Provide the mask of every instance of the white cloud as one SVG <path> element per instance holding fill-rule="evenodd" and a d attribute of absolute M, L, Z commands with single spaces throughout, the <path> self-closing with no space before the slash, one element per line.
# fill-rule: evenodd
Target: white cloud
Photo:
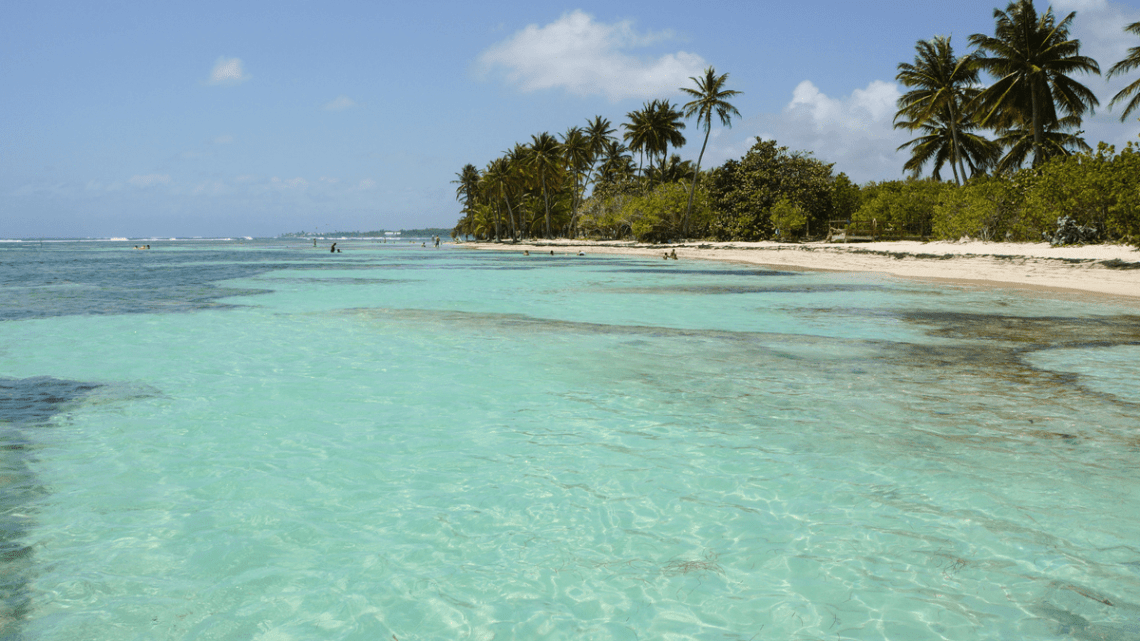
<path fill-rule="evenodd" d="M 848 96 L 833 97 L 824 93 L 810 81 L 805 80 L 796 86 L 789 101 L 780 113 L 759 115 L 746 118 L 731 129 L 714 129 L 706 159 L 711 167 L 730 158 L 738 159 L 748 151 L 757 139 L 772 139 L 794 151 L 810 151 L 818 160 L 835 164 L 835 173 L 844 172 L 857 182 L 903 178 L 902 167 L 906 160 L 905 152 L 896 152 L 897 147 L 909 140 L 908 133 L 892 128 L 899 90 L 898 85 L 880 80 L 872 81 L 865 88 L 855 89 Z"/>
<path fill-rule="evenodd" d="M 372 179 L 367 178 L 362 180 L 358 183 L 358 188 L 362 190 L 369 190 L 375 188 L 376 182 Z"/>
<path fill-rule="evenodd" d="M 210 75 L 209 84 L 216 85 L 236 85 L 248 80 L 252 77 L 244 71 L 241 59 L 237 58 L 231 58 L 219 57 L 216 61 Z"/>
<path fill-rule="evenodd" d="M 216 136 L 212 141 L 214 145 L 220 145 L 231 144 L 234 140 L 233 136 L 228 134 Z"/>
<path fill-rule="evenodd" d="M 171 176 L 164 174 L 149 174 L 145 175 L 133 175 L 127 182 L 134 186 L 144 188 L 162 184 L 167 184 L 171 183 Z"/>
<path fill-rule="evenodd" d="M 341 95 L 323 106 L 324 109 L 330 111 L 341 111 L 355 107 L 357 103 L 345 95 Z"/>
<path fill-rule="evenodd" d="M 698 55 L 682 51 L 664 54 L 654 58 L 629 55 L 625 50 L 646 46 L 673 38 L 672 32 L 637 34 L 629 20 L 611 24 L 596 23 L 592 16 L 579 10 L 564 15 L 556 21 L 544 26 L 531 25 L 483 52 L 478 59 L 478 72 L 483 76 L 496 71 L 503 73 L 507 82 L 525 92 L 558 87 L 578 96 L 602 94 L 612 101 L 628 98 L 643 98 L 675 93 L 692 76 L 699 75 L 707 63 Z"/>

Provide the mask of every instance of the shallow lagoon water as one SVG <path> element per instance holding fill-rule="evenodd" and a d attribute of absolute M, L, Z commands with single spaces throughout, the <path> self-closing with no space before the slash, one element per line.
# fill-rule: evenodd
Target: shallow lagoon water
<path fill-rule="evenodd" d="M 338 254 L 280 241 L 259 243 L 155 243 L 148 253 L 115 243 L 0 247 L 0 291 L 7 313 L 0 325 L 0 434 L 3 440 L 2 635 L 14 639 L 1008 639 L 1140 639 L 1140 314 L 1133 303 L 903 281 L 872 275 L 778 272 L 741 265 L 617 257 L 536 256 L 358 243 Z"/>

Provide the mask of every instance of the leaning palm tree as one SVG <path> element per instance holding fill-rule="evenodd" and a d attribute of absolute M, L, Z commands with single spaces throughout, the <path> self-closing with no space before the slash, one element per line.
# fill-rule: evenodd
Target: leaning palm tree
<path fill-rule="evenodd" d="M 733 115 L 740 117 L 739 111 L 727 100 L 742 92 L 725 89 L 728 73 L 717 76 L 713 67 L 706 68 L 704 77 L 690 77 L 696 85 L 696 89 L 683 87 L 680 89 L 694 99 L 684 105 L 684 117 L 689 118 L 696 115 L 698 127 L 703 126 L 706 133 L 697 161 L 690 190 L 687 208 L 682 223 L 682 235 L 687 234 L 688 227 L 697 180 L 700 174 L 700 168 L 711 130 L 711 119 L 715 113 L 724 127 L 731 127 L 731 119 Z"/>
<path fill-rule="evenodd" d="M 1110 108 L 1117 103 L 1123 101 L 1130 95 L 1132 96 L 1120 118 L 1123 123 L 1129 114 L 1140 107 L 1140 79 L 1137 79 L 1115 95 L 1109 104 Z M 1106 75 L 1107 78 L 1111 78 L 1115 75 L 1140 67 L 1140 46 L 1129 48 L 1127 57 L 1112 66 Z M 1135 22 L 1125 27 L 1125 31 L 1140 36 L 1140 22 Z"/>
<path fill-rule="evenodd" d="M 1064 118 L 1082 116 L 1100 104 L 1088 88 L 1069 77 L 1073 73 L 1100 73 L 1099 65 L 1091 58 L 1080 55 L 1080 42 L 1068 36 L 1075 11 L 1057 22 L 1051 8 L 1039 16 L 1031 0 L 1018 0 L 1010 3 L 1005 11 L 994 9 L 995 35 L 973 34 L 969 40 L 978 50 L 974 58 L 975 64 L 996 78 L 994 84 L 982 91 L 975 100 L 981 125 L 1000 130 L 1025 128 L 1033 133 L 1033 165 L 1037 165 L 1047 157 L 1045 134 Z"/>
<path fill-rule="evenodd" d="M 532 136 L 532 143 L 527 147 L 526 154 L 527 163 L 537 175 L 541 185 L 545 214 L 545 230 L 546 238 L 552 238 L 549 190 L 555 185 L 563 166 L 561 146 L 557 140 L 547 132 Z"/>
<path fill-rule="evenodd" d="M 971 56 L 955 57 L 949 37 L 937 36 L 929 41 L 918 41 L 914 63 L 899 63 L 896 79 L 911 90 L 898 99 L 899 109 L 895 117 L 895 128 L 903 128 L 913 131 L 917 129 L 927 130 L 930 123 L 939 122 L 947 127 L 951 145 L 948 158 L 956 183 L 960 184 L 966 179 L 965 162 L 959 132 L 965 115 L 964 108 L 981 92 L 977 85 L 979 69 L 971 63 Z M 916 151 L 924 146 L 919 143 L 915 144 Z"/>

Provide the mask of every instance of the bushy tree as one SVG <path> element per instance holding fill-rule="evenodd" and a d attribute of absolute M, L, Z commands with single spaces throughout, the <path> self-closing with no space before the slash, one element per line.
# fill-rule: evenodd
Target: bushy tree
<path fill-rule="evenodd" d="M 1140 151 L 1131 143 L 1118 155 L 1113 146 L 1101 143 L 1095 151 L 1064 157 L 1054 158 L 1035 173 L 1026 197 L 1027 209 L 1041 219 L 1042 232 L 1055 228 L 1057 219 L 1066 216 L 1072 217 L 1077 224 L 1094 226 L 1106 238 L 1134 242 L 1140 239 Z"/>
<path fill-rule="evenodd" d="M 832 196 L 834 187 L 831 164 L 821 162 L 807 153 L 797 152 L 792 153 L 772 140 L 757 142 L 740 161 L 730 160 L 712 173 L 709 191 L 710 201 L 716 215 L 710 226 L 710 233 L 719 240 L 753 241 L 771 237 L 775 230 L 771 221 L 771 208 L 782 198 L 801 208 L 807 218 L 806 230 L 824 231 L 833 210 Z"/>
<path fill-rule="evenodd" d="M 950 190 L 943 194 L 935 208 L 932 228 L 934 237 L 945 240 L 956 240 L 966 237 L 990 241 L 1006 239 L 1020 241 L 1040 239 L 1040 231 L 1035 224 L 1027 224 L 1023 217 L 1024 209 L 1024 174 L 1016 180 L 1006 177 L 981 177 L 973 180 L 961 188 Z"/>
<path fill-rule="evenodd" d="M 863 228 L 873 228 L 876 234 L 887 238 L 924 237 L 930 236 L 935 207 L 944 193 L 954 189 L 953 185 L 934 180 L 887 181 L 880 183 L 872 183 L 864 187 L 862 193 L 862 203 L 852 219 Z"/>

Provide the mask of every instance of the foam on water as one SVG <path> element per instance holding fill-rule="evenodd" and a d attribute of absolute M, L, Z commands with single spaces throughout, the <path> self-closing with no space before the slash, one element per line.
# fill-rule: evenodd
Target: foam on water
<path fill-rule="evenodd" d="M 1140 639 L 1140 433 L 1137 429 L 1140 327 L 1132 307 L 1027 297 L 1017 292 L 934 286 L 865 275 L 786 273 L 709 263 L 493 254 L 349 243 L 344 254 L 271 243 L 225 248 L 198 243 L 151 249 L 63 247 L 43 252 L 73 262 L 68 280 L 89 284 L 90 296 L 59 297 L 50 278 L 1 280 L 10 300 L 36 298 L 35 313 L 0 322 L 0 419 L 6 448 L 3 635 L 33 639 L 763 639 Z M 150 274 L 151 289 L 122 286 L 83 269 L 132 271 L 130 260 Z M 49 255 L 33 273 L 62 273 Z"/>

